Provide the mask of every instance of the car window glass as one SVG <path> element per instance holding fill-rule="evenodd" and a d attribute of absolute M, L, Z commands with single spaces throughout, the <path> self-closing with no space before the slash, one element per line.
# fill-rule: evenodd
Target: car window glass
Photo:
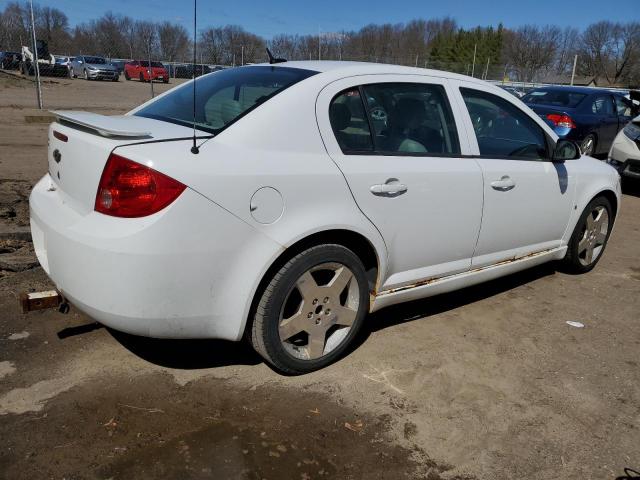
<path fill-rule="evenodd" d="M 575 92 L 568 90 L 534 90 L 523 97 L 522 101 L 527 104 L 533 104 L 548 105 L 572 108 L 576 107 L 587 95 L 582 93 Z"/>
<path fill-rule="evenodd" d="M 471 89 L 461 88 L 461 92 L 470 115 L 480 151 L 480 155 L 492 157 L 507 157 L 529 159 L 548 158 L 546 137 L 542 128 L 530 117 L 510 102 L 493 94 Z"/>
<path fill-rule="evenodd" d="M 317 73 L 313 71 L 296 68 L 264 66 L 255 66 L 221 70 L 211 75 L 196 78 L 196 105 L 195 126 L 201 130 L 216 134 L 247 113 L 291 86 Z M 193 93 L 192 88 L 177 88 L 137 111 L 134 115 L 151 118 L 186 126 L 194 126 Z"/>
<path fill-rule="evenodd" d="M 460 150 L 458 137 L 452 112 L 444 88 L 440 85 L 404 83 L 383 83 L 368 85 L 363 87 L 373 130 L 376 150 L 387 153 L 394 153 L 444 155 L 460 154 Z"/>
<path fill-rule="evenodd" d="M 333 99 L 329 108 L 329 114 L 331 125 L 337 140 L 341 148 L 344 153 L 368 151 L 374 150 L 368 121 L 360 94 L 359 88 L 355 87 L 342 92 Z"/>
<path fill-rule="evenodd" d="M 613 108 L 610 96 L 599 96 L 592 101 L 592 105 L 591 109 L 592 113 L 600 115 L 613 115 Z"/>
<path fill-rule="evenodd" d="M 620 116 L 632 116 L 631 103 L 624 98 L 616 96 L 615 99 L 617 114 Z"/>

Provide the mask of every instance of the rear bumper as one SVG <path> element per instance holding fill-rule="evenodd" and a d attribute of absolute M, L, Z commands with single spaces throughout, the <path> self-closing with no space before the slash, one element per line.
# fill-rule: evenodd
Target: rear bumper
<path fill-rule="evenodd" d="M 59 190 L 50 190 L 51 178 L 47 175 L 34 187 L 30 198 L 31 226 L 34 246 L 39 262 L 61 293 L 77 308 L 107 326 L 132 334 L 163 338 L 218 338 L 237 340 L 241 338 L 253 292 L 266 263 L 281 250 L 281 246 L 189 188 L 171 205 L 159 213 L 140 219 L 120 219 L 93 212 L 82 214 L 75 211 Z"/>

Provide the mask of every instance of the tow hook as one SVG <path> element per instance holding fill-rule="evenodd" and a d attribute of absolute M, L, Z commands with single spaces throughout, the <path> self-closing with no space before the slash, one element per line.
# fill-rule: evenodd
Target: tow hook
<path fill-rule="evenodd" d="M 56 290 L 48 290 L 50 291 L 34 292 L 24 292 L 19 295 L 19 303 L 23 313 L 28 313 L 32 311 L 57 308 L 60 313 L 65 314 L 69 312 L 70 306 L 62 294 Z"/>

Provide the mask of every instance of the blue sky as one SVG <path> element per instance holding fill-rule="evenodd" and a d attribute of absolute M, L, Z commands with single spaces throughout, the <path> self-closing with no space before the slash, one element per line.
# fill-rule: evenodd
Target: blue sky
<path fill-rule="evenodd" d="M 435 18 L 449 15 L 465 27 L 503 23 L 509 27 L 516 27 L 525 23 L 569 25 L 579 28 L 590 23 L 601 20 L 621 21 L 640 20 L 640 0 L 618 0 L 611 2 L 600 0 L 563 1 L 553 0 L 522 1 L 506 0 L 481 1 L 467 0 L 454 1 L 386 0 L 328 0 L 311 2 L 302 0 L 251 0 L 231 1 L 199 0 L 198 10 L 199 26 L 237 24 L 252 32 L 268 38 L 278 33 L 299 33 L 303 34 L 343 30 L 356 30 L 369 23 L 405 22 L 414 18 Z M 60 8 L 67 14 L 72 25 L 98 17 L 109 10 L 139 19 L 158 21 L 168 20 L 181 23 L 190 30 L 192 23 L 192 0 L 172 0 L 164 1 L 142 0 L 34 0 L 38 4 Z M 4 8 L 9 0 L 0 0 L 0 7 Z"/>

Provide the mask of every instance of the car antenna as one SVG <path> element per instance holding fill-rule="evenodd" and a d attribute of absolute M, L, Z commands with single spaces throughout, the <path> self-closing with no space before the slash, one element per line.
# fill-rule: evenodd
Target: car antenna
<path fill-rule="evenodd" d="M 193 144 L 190 150 L 192 154 L 199 154 L 199 148 L 196 143 L 196 64 L 197 58 L 196 54 L 197 36 L 196 25 L 197 13 L 197 0 L 194 0 L 194 22 L 193 29 L 194 27 L 193 48 L 193 54 L 192 77 L 193 99 Z"/>
<path fill-rule="evenodd" d="M 266 51 L 269 58 L 269 63 L 271 64 L 282 63 L 287 62 L 287 59 L 283 58 L 274 57 L 272 53 L 269 48 L 266 48 Z"/>

